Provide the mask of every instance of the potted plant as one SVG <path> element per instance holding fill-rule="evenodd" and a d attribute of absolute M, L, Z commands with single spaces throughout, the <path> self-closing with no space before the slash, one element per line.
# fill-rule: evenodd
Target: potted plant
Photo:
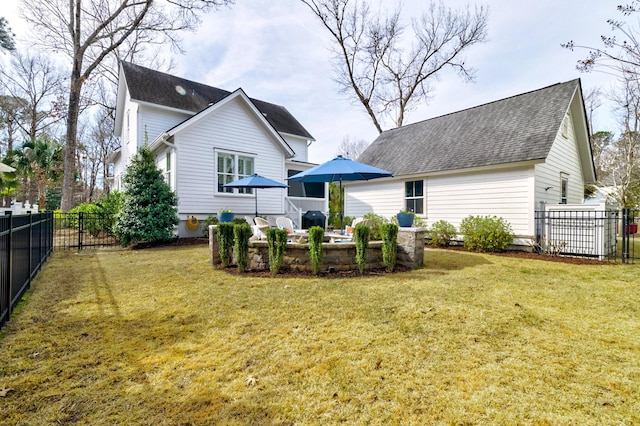
<path fill-rule="evenodd" d="M 234 218 L 234 214 L 231 210 L 227 209 L 220 209 L 218 213 L 217 214 L 218 221 L 221 223 L 228 222 L 232 222 Z"/>
<path fill-rule="evenodd" d="M 411 211 L 407 211 L 401 210 L 397 215 L 398 225 L 401 227 L 411 227 L 413 224 L 415 214 Z"/>

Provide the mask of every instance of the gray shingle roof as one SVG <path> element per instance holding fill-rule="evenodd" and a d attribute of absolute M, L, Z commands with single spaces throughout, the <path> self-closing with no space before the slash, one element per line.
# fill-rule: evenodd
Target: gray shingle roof
<path fill-rule="evenodd" d="M 533 160 L 546 159 L 579 84 L 577 79 L 519 95 L 383 132 L 359 157 L 358 161 L 391 171 L 396 175 L 436 172 Z"/>
<path fill-rule="evenodd" d="M 206 108 L 212 103 L 216 103 L 228 96 L 231 92 L 192 81 L 123 61 L 122 68 L 132 99 L 196 113 Z M 250 99 L 267 120 L 278 132 L 301 136 L 310 139 L 314 139 L 310 134 L 285 107 L 255 99 Z"/>

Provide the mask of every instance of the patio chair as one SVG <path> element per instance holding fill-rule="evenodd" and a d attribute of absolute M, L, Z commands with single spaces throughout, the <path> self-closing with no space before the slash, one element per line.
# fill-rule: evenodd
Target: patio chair
<path fill-rule="evenodd" d="M 286 229 L 290 232 L 288 233 L 294 233 L 295 231 L 294 223 L 293 222 L 290 218 L 286 217 L 279 217 L 277 218 L 276 219 L 276 223 L 279 228 Z"/>
<path fill-rule="evenodd" d="M 267 220 L 263 218 L 256 216 L 253 220 L 257 229 L 258 229 L 259 233 L 259 238 L 262 239 L 266 238 L 266 231 L 270 226 Z"/>

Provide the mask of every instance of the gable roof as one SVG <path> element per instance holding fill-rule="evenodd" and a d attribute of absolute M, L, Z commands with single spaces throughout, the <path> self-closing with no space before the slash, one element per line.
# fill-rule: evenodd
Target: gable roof
<path fill-rule="evenodd" d="M 460 111 L 383 132 L 359 157 L 359 161 L 394 172 L 395 176 L 421 173 L 428 173 L 545 159 L 549 152 L 574 97 L 578 91 L 581 82 L 577 79 Z"/>
<path fill-rule="evenodd" d="M 184 129 L 208 116 L 221 108 L 226 104 L 233 101 L 234 99 L 238 99 L 246 105 L 255 115 L 257 121 L 263 125 L 266 130 L 276 142 L 287 158 L 295 157 L 295 152 L 281 135 L 277 132 L 242 89 L 239 88 L 216 103 L 210 104 L 205 108 L 162 134 L 152 143 L 152 147 L 156 142 L 160 143 L 167 137 L 172 136 Z"/>
<path fill-rule="evenodd" d="M 231 92 L 199 83 L 123 61 L 121 64 L 124 77 L 132 99 L 135 100 L 195 113 L 199 112 L 227 97 Z M 250 99 L 272 126 L 279 132 L 303 137 L 307 139 L 315 140 L 310 134 L 285 107 L 255 99 Z"/>

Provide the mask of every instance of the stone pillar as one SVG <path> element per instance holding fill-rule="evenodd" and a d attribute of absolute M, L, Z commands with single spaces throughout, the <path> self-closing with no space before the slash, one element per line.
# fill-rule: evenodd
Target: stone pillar
<path fill-rule="evenodd" d="M 210 257 L 212 265 L 215 266 L 221 264 L 221 262 L 217 237 L 217 225 L 209 225 L 209 243 Z"/>
<path fill-rule="evenodd" d="M 418 228 L 414 227 L 410 228 L 400 227 L 398 231 L 398 235 L 397 239 L 398 243 L 397 260 L 397 264 L 403 266 L 413 269 L 420 267 L 424 264 L 424 247 L 427 228 Z"/>

